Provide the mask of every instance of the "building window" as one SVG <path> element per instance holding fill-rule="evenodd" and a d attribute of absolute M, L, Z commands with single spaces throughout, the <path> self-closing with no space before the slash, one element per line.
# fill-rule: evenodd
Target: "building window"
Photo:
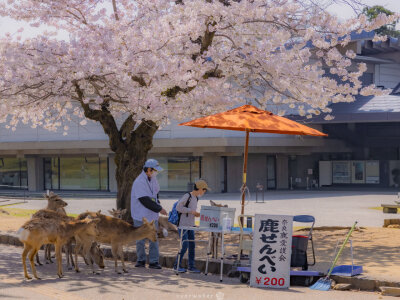
<path fill-rule="evenodd" d="M 160 185 L 160 189 L 163 191 L 189 191 L 193 187 L 193 183 L 200 178 L 200 174 L 201 170 L 200 165 L 200 157 L 159 157 L 155 159 L 157 159 L 164 170 L 157 176 L 158 181 Z"/>
<path fill-rule="evenodd" d="M 45 189 L 59 190 L 102 190 L 106 191 L 109 190 L 108 181 L 108 158 L 103 158 L 86 156 L 84 157 L 60 157 L 44 158 L 44 163 Z"/>
<path fill-rule="evenodd" d="M 28 189 L 27 163 L 26 159 L 12 158 L 0 158 L 0 189 Z"/>

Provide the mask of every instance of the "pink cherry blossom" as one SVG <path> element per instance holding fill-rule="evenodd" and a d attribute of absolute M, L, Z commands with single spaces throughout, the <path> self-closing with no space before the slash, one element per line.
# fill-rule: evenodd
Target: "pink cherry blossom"
<path fill-rule="evenodd" d="M 255 98 L 264 107 L 271 103 L 286 103 L 298 108 L 300 115 L 320 114 L 331 102 L 352 101 L 361 87 L 360 77 L 367 67 L 361 63 L 356 71 L 347 70 L 356 53 L 340 50 L 350 42 L 350 33 L 373 29 L 396 20 L 398 15 L 389 16 L 381 15 L 371 23 L 363 16 L 342 22 L 317 6 L 302 5 L 301 1 L 276 0 L 226 1 L 187 0 L 183 1 L 153 0 L 130 1 L 126 0 L 105 1 L 85 0 L 9 0 L 0 4 L 0 15 L 29 22 L 33 26 L 46 25 L 50 30 L 36 37 L 23 40 L 7 35 L 0 39 L 0 95 L 3 103 L 0 113 L 0 121 L 7 122 L 14 129 L 20 121 L 53 130 L 62 125 L 65 132 L 69 128 L 63 124 L 74 116 L 81 118 L 80 124 L 86 123 L 82 107 L 87 104 L 93 109 L 107 109 L 116 120 L 130 114 L 136 121 L 151 120 L 160 125 L 168 123 L 170 119 L 183 119 L 216 112 L 244 102 L 246 98 Z M 323 64 L 329 68 L 330 73 L 339 75 L 350 83 L 341 83 L 324 76 Z M 56 39 L 55 34 L 61 30 L 69 32 L 69 41 Z M 366 95 L 382 92 L 371 86 L 361 89 L 361 94 Z M 305 111 L 304 104 L 313 109 Z"/>

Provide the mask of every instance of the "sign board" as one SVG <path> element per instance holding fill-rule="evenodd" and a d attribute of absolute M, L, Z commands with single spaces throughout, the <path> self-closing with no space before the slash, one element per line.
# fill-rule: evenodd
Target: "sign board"
<path fill-rule="evenodd" d="M 313 169 L 307 169 L 307 173 L 308 175 L 312 175 L 313 173 Z"/>
<path fill-rule="evenodd" d="M 215 229 L 222 230 L 223 224 L 223 219 L 226 218 L 230 219 L 231 226 L 233 226 L 235 219 L 235 208 L 222 207 L 210 206 L 206 206 L 202 205 L 200 212 L 200 227 L 205 228 Z"/>
<path fill-rule="evenodd" d="M 250 286 L 256 287 L 273 288 L 289 288 L 290 284 L 290 266 L 291 256 L 292 236 L 293 216 L 256 214 L 255 221 L 252 248 L 251 273 L 250 278 Z"/>

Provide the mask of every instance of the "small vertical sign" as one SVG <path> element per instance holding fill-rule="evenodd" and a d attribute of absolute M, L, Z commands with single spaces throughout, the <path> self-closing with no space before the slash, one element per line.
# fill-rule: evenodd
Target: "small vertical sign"
<path fill-rule="evenodd" d="M 256 287 L 279 288 L 289 288 L 290 284 L 290 265 L 291 255 L 293 216 L 279 215 L 273 215 L 255 214 L 255 220 L 252 250 L 251 273 L 250 280 L 250 286 Z"/>

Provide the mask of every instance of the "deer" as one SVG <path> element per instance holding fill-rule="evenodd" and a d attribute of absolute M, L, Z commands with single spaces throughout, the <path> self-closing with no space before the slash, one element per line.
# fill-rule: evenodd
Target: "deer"
<path fill-rule="evenodd" d="M 221 238 L 221 233 L 211 233 L 211 252 L 212 258 L 218 258 L 218 242 Z M 211 206 L 220 207 L 228 207 L 228 205 L 224 205 L 215 203 L 214 201 L 210 200 L 210 202 Z"/>
<path fill-rule="evenodd" d="M 77 261 L 77 256 L 80 252 L 84 259 L 85 263 L 90 266 L 93 274 L 100 274 L 94 271 L 93 260 L 97 263 L 101 269 L 104 269 L 104 255 L 96 241 L 96 236 L 88 235 L 82 233 L 75 236 L 75 242 L 76 240 L 75 249 L 75 261 L 74 265 L 76 273 L 80 272 L 79 267 Z M 101 212 L 100 210 L 94 214 L 90 215 L 90 218 L 99 218 L 100 220 Z M 102 256 L 103 264 L 100 264 L 95 261 L 98 260 L 98 255 Z M 94 253 L 98 251 L 100 253 Z"/>
<path fill-rule="evenodd" d="M 105 266 L 104 261 L 104 254 L 100 247 L 94 242 L 94 235 L 88 234 L 84 231 L 77 234 L 66 243 L 70 243 L 71 239 L 75 239 L 77 241 L 85 240 L 88 241 L 92 241 L 92 244 L 89 243 L 87 248 L 82 251 L 78 249 L 78 253 L 84 258 L 86 264 L 91 266 L 92 273 L 100 274 L 94 271 L 93 262 L 94 262 L 103 270 Z M 72 217 L 70 217 L 54 211 L 43 209 L 36 212 L 32 217 L 35 218 L 60 220 L 66 222 L 76 220 Z M 70 265 L 69 260 L 70 259 L 78 273 L 79 269 L 77 271 L 77 265 L 74 264 L 72 254 L 72 248 L 68 254 L 66 250 L 67 264 L 68 270 Z"/>
<path fill-rule="evenodd" d="M 158 227 L 157 234 L 159 238 L 164 238 L 163 229 L 170 230 L 177 233 L 178 231 L 176 226 L 168 221 L 168 217 L 164 216 L 159 216 L 158 223 Z M 108 210 L 108 211 L 111 215 L 112 216 L 119 219 L 122 219 L 122 216 L 126 213 L 127 209 L 121 209 L 123 210 L 117 209 L 117 210 L 113 208 L 112 210 Z"/>
<path fill-rule="evenodd" d="M 33 275 L 36 279 L 40 279 L 37 274 L 33 258 L 43 244 L 54 244 L 55 248 L 57 263 L 57 274 L 59 278 L 63 277 L 61 249 L 64 244 L 72 237 L 77 234 L 84 231 L 89 234 L 93 235 L 97 235 L 98 233 L 96 225 L 101 220 L 87 218 L 83 220 L 64 221 L 56 219 L 35 218 L 25 222 L 18 232 L 19 234 L 19 239 L 24 245 L 24 249 L 22 253 L 22 260 L 25 279 L 31 279 L 27 272 L 26 263 L 26 258 L 28 254 Z"/>
<path fill-rule="evenodd" d="M 118 270 L 117 263 L 119 255 L 120 258 L 123 272 L 128 273 L 125 266 L 124 259 L 123 246 L 131 244 L 138 240 L 147 238 L 154 242 L 157 240 L 156 231 L 154 221 L 148 222 L 146 218 L 143 218 L 143 225 L 139 227 L 134 227 L 126 221 L 94 212 L 86 212 L 79 215 L 76 219 L 82 220 L 88 217 L 101 219 L 97 226 L 99 233 L 96 237 L 97 242 L 111 245 L 111 250 L 115 264 L 115 273 L 122 274 Z M 75 264 L 77 264 L 77 255 L 75 251 Z"/>
<path fill-rule="evenodd" d="M 93 262 L 97 264 L 101 269 L 104 269 L 105 267 L 104 261 L 105 257 L 104 253 L 100 247 L 100 245 L 95 242 L 93 242 L 91 247 L 89 251 L 90 256 L 91 256 L 89 261 L 93 266 Z M 85 260 L 84 252 L 80 253 L 84 258 Z M 94 272 L 93 268 L 92 271 L 93 272 Z M 88 264 L 90 263 L 85 262 Z M 98 274 L 100 273 L 95 273 Z"/>
<path fill-rule="evenodd" d="M 112 217 L 120 219 L 122 219 L 123 215 L 127 212 L 127 209 L 115 209 L 113 208 L 112 210 L 108 210 L 108 211 Z"/>
<path fill-rule="evenodd" d="M 157 231 L 158 237 L 164 237 L 163 230 L 164 229 L 166 229 L 168 231 L 172 231 L 178 233 L 178 230 L 176 226 L 168 221 L 168 217 L 164 216 L 159 216 L 158 221 L 158 233 Z"/>
<path fill-rule="evenodd" d="M 44 194 L 44 198 L 46 198 L 48 202 L 47 207 L 44 209 L 55 211 L 66 216 L 67 215 L 65 210 L 64 207 L 68 205 L 65 201 L 64 201 L 56 194 L 52 192 L 51 192 L 47 194 Z M 44 250 L 45 250 L 45 254 L 44 258 L 46 262 L 46 264 L 54 262 L 51 259 L 51 245 L 45 245 Z M 36 260 L 38 265 L 42 265 L 42 264 L 39 259 L 39 255 L 37 253 L 36 258 Z"/>

